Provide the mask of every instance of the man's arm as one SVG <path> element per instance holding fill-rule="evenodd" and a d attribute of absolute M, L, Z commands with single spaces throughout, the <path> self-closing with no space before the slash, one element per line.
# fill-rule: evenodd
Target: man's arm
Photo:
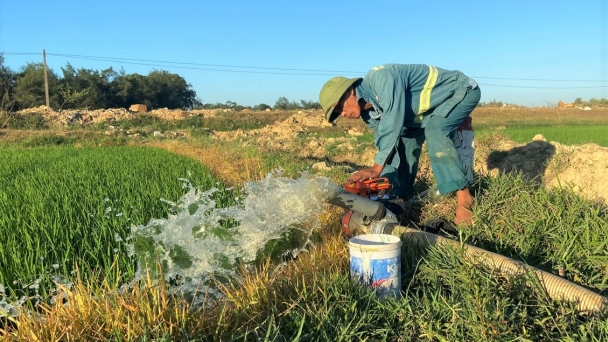
<path fill-rule="evenodd" d="M 405 94 L 406 86 L 404 79 L 392 69 L 383 68 L 376 71 L 370 79 L 370 84 L 372 89 L 377 97 L 377 100 L 382 109 L 382 116 L 375 131 L 375 143 L 378 151 L 374 160 L 375 164 L 382 166 L 386 163 L 397 144 L 404 125 L 406 106 L 406 98 Z"/>

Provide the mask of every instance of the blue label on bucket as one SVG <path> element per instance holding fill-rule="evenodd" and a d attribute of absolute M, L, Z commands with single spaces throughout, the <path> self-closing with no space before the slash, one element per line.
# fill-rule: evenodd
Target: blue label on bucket
<path fill-rule="evenodd" d="M 400 256 L 391 258 L 377 259 L 368 259 L 364 261 L 364 259 L 351 256 L 350 260 L 351 270 L 351 275 L 361 283 L 375 289 L 383 291 L 400 291 L 401 260 Z"/>

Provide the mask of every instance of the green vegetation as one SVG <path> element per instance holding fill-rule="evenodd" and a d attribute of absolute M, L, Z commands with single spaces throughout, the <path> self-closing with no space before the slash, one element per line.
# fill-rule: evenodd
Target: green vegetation
<path fill-rule="evenodd" d="M 577 145 L 591 143 L 595 143 L 601 146 L 608 147 L 608 141 L 607 126 L 571 125 L 566 126 L 536 126 L 528 127 L 508 128 L 502 131 L 502 132 L 515 142 L 522 143 L 530 142 L 536 134 L 541 134 L 550 142 L 557 142 L 568 145 Z"/>
<path fill-rule="evenodd" d="M 77 265 L 86 276 L 100 271 L 112 281 L 114 275 L 133 275 L 134 262 L 128 257 L 124 246 L 117 239 L 125 239 L 129 234 L 131 225 L 145 224 L 152 218 L 166 217 L 170 208 L 161 198 L 175 201 L 185 193 L 180 178 L 187 178 L 195 184 L 206 188 L 221 186 L 217 179 L 213 178 L 205 167 L 195 161 L 158 149 L 133 147 L 79 148 L 63 147 L 27 149 L 16 148 L 0 150 L 0 212 L 0 238 L 3 246 L 0 250 L 0 285 L 9 286 L 10 295 L 33 294 L 21 284 L 31 285 L 41 278 L 40 293 L 46 295 L 50 279 L 46 275 L 51 274 L 68 278 Z M 218 197 L 232 198 L 235 194 L 218 192 Z M 116 260 L 118 269 L 113 273 L 109 271 Z"/>
<path fill-rule="evenodd" d="M 141 129 L 139 130 L 150 129 L 164 131 L 193 129 L 203 129 L 217 131 L 230 131 L 240 129 L 245 130 L 262 128 L 269 123 L 269 118 L 260 120 L 260 118 L 253 118 L 245 116 L 241 116 L 236 119 L 224 115 L 210 118 L 199 116 L 194 116 L 179 120 L 168 121 L 162 119 L 157 116 L 145 114 L 141 114 L 130 120 L 119 120 L 114 122 L 110 122 L 109 125 L 126 130 L 135 129 Z M 108 124 L 101 124 L 97 126 L 101 129 L 106 129 Z"/>
<path fill-rule="evenodd" d="M 147 75 L 127 74 L 123 69 L 116 71 L 111 67 L 100 71 L 82 68 L 76 69 L 69 63 L 62 69 L 62 76 L 50 69 L 48 70 L 49 104 L 52 109 L 78 109 L 127 108 L 133 104 L 145 104 L 149 110 L 162 108 L 177 109 L 227 109 L 233 111 L 240 111 L 246 108 L 261 111 L 273 108 L 274 110 L 321 109 L 319 102 L 303 100 L 299 102 L 291 101 L 284 97 L 280 97 L 273 107 L 264 103 L 252 107 L 240 105 L 232 101 L 221 103 L 203 103 L 191 86 L 182 76 L 163 70 L 154 70 Z M 27 108 L 37 107 L 45 104 L 44 67 L 42 63 L 28 63 L 17 71 L 12 70 L 4 64 L 4 57 L 0 52 L 0 111 L 16 111 Z"/>
<path fill-rule="evenodd" d="M 7 129 L 23 129 L 34 130 L 49 129 L 49 124 L 44 119 L 42 115 L 38 113 L 31 113 L 23 115 L 18 115 L 14 113 L 0 112 L 0 128 Z"/>
<path fill-rule="evenodd" d="M 186 81 L 179 75 L 160 70 L 151 71 L 147 76 L 136 74 L 127 74 L 124 70 L 116 71 L 111 67 L 100 71 L 89 69 L 76 69 L 68 63 L 62 70 L 62 78 L 52 70 L 48 70 L 49 100 L 49 105 L 55 109 L 86 108 L 90 109 L 109 108 L 127 108 L 132 104 L 146 104 L 149 109 L 162 108 L 192 108 L 198 104 L 196 93 Z M 43 63 L 29 63 L 21 68 L 18 72 L 13 71 L 4 65 L 4 58 L 0 53 L 0 111 L 12 111 L 45 105 L 44 68 Z"/>

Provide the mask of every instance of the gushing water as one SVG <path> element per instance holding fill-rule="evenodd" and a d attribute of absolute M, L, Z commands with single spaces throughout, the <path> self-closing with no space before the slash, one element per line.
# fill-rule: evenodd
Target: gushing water
<path fill-rule="evenodd" d="M 153 219 L 148 224 L 132 227 L 131 253 L 138 256 L 140 263 L 136 279 L 141 279 L 145 274 L 146 267 L 153 268 L 157 257 L 160 259 L 166 279 L 182 279 L 188 287 L 202 287 L 212 274 L 230 277 L 235 276 L 235 267 L 241 262 L 247 263 L 255 260 L 260 250 L 271 240 L 288 239 L 296 233 L 302 238 L 297 246 L 289 246 L 290 250 L 281 251 L 296 254 L 301 251 L 308 241 L 311 225 L 302 226 L 302 223 L 318 217 L 326 200 L 341 191 L 339 187 L 329 179 L 304 173 L 298 179 L 284 178 L 279 170 L 271 173 L 260 181 L 245 183 L 244 188 L 245 197 L 237 200 L 237 205 L 221 208 L 212 197 L 219 189 L 215 188 L 204 191 L 193 187 L 186 182 L 184 186 L 189 187 L 189 191 L 176 203 L 172 203 L 177 210 L 166 219 Z"/>

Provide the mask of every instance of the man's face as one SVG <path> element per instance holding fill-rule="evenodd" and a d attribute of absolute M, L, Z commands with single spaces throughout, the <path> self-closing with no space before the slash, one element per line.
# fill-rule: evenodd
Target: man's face
<path fill-rule="evenodd" d="M 340 100 L 334 109 L 334 113 L 340 113 L 340 116 L 348 118 L 353 119 L 359 118 L 361 114 L 361 109 L 358 103 L 356 95 L 354 89 L 350 88 L 344 95 Z"/>

